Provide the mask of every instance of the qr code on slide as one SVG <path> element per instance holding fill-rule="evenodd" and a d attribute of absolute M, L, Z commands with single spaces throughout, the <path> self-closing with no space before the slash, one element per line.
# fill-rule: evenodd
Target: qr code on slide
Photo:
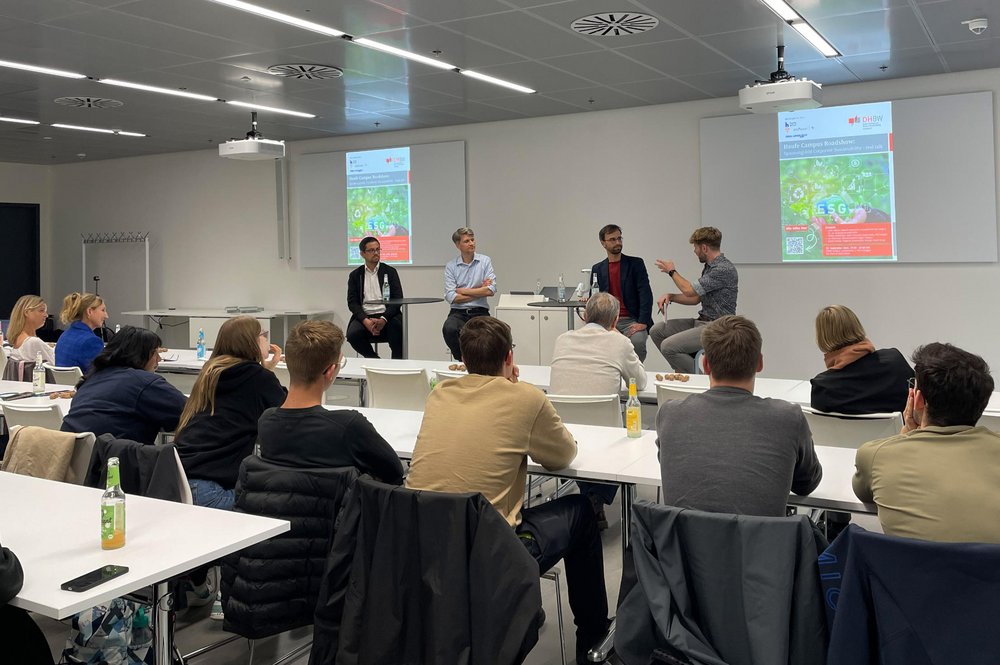
<path fill-rule="evenodd" d="M 785 239 L 786 243 L 785 252 L 788 255 L 804 255 L 804 237 L 789 237 Z"/>

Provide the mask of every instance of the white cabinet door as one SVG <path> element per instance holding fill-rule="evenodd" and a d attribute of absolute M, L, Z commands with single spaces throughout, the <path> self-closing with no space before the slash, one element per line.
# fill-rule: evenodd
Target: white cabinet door
<path fill-rule="evenodd" d="M 514 356 L 517 363 L 528 365 L 538 365 L 540 356 L 539 351 L 539 321 L 543 311 L 497 308 L 496 316 L 507 323 L 511 328 L 513 340 L 516 345 Z"/>
<path fill-rule="evenodd" d="M 559 335 L 567 332 L 567 319 L 566 310 L 557 308 L 542 310 L 539 325 L 539 365 L 551 365 L 555 342 Z"/>

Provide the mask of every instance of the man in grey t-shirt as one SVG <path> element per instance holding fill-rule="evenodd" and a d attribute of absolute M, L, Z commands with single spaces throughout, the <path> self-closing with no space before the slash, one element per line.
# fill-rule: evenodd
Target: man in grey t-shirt
<path fill-rule="evenodd" d="M 654 324 L 649 333 L 651 339 L 675 371 L 692 373 L 696 371 L 694 360 L 696 354 L 701 348 L 701 328 L 718 317 L 736 314 L 738 290 L 738 274 L 735 266 L 721 251 L 722 233 L 714 227 L 702 227 L 694 231 L 689 240 L 697 257 L 704 266 L 701 276 L 695 281 L 688 281 L 676 269 L 673 261 L 656 260 L 657 266 L 670 277 L 681 293 L 666 293 L 657 300 L 659 311 L 666 315 L 668 305 L 672 302 L 685 305 L 703 305 L 697 319 L 671 319 Z"/>
<path fill-rule="evenodd" d="M 704 359 L 710 379 L 710 389 L 704 393 L 691 395 L 686 400 L 663 402 L 656 419 L 664 504 L 706 511 L 766 516 L 784 516 L 789 491 L 805 496 L 817 487 L 822 477 L 822 468 L 816 456 L 809 427 L 799 407 L 783 400 L 759 398 L 753 395 L 755 376 L 763 367 L 761 335 L 753 322 L 741 316 L 729 315 L 720 318 L 702 328 Z"/>

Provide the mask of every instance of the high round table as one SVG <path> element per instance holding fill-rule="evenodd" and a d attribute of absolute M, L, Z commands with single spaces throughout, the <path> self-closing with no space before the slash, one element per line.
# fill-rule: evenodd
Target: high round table
<path fill-rule="evenodd" d="M 392 298 L 385 300 L 363 301 L 367 305 L 399 305 L 401 308 L 402 324 L 403 328 L 402 353 L 404 359 L 408 358 L 408 326 L 407 307 L 410 305 L 443 302 L 444 299 L 439 297 L 406 297 L 402 298 Z"/>

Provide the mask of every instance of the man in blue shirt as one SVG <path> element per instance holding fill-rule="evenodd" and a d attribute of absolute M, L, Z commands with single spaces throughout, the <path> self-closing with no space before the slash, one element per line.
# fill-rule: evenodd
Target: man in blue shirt
<path fill-rule="evenodd" d="M 461 331 L 467 321 L 478 316 L 484 316 L 489 314 L 487 298 L 496 294 L 496 278 L 490 257 L 476 253 L 476 241 L 472 228 L 463 227 L 456 230 L 452 235 L 452 239 L 461 255 L 445 265 L 445 298 L 451 305 L 451 309 L 442 329 L 444 339 L 455 360 L 461 360 L 459 337 Z"/>

